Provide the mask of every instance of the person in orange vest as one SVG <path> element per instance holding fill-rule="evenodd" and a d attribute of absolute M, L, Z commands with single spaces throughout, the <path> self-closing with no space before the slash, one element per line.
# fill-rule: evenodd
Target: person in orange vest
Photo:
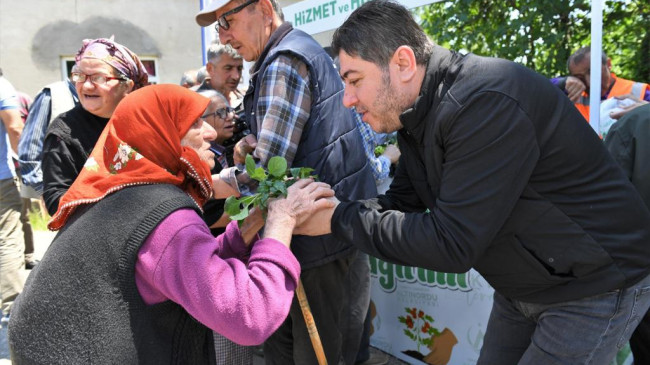
<path fill-rule="evenodd" d="M 574 103 L 585 119 L 589 122 L 589 101 L 590 73 L 590 45 L 579 49 L 569 57 L 567 64 L 570 76 L 551 80 L 564 90 L 568 96 Z M 640 100 L 650 101 L 650 86 L 646 83 L 637 82 L 617 77 L 611 70 L 611 60 L 603 51 L 602 56 L 601 79 L 601 101 L 619 96 L 629 95 Z"/>

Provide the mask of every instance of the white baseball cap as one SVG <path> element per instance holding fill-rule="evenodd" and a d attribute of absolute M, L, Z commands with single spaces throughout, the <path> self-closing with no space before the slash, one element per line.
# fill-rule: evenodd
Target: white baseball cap
<path fill-rule="evenodd" d="M 209 4 L 201 11 L 196 15 L 195 19 L 198 24 L 203 27 L 207 27 L 217 21 L 216 11 L 230 2 L 232 0 L 214 0 Z"/>

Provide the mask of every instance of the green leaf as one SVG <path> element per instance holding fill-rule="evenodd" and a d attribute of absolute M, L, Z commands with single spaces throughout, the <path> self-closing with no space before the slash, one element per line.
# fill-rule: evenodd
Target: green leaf
<path fill-rule="evenodd" d="M 314 177 L 314 179 L 318 178 L 311 175 L 311 173 L 315 170 L 312 168 L 302 167 L 301 169 L 300 167 L 299 177 L 302 178 Z"/>
<path fill-rule="evenodd" d="M 256 164 L 253 158 L 250 154 L 247 154 L 245 161 L 246 171 L 249 175 L 250 176 L 252 176 L 254 173 L 256 168 Z"/>
<path fill-rule="evenodd" d="M 298 178 L 300 177 L 300 174 L 301 168 L 291 168 L 289 169 L 290 171 L 291 177 Z"/>
<path fill-rule="evenodd" d="M 280 156 L 275 156 L 270 158 L 268 164 L 268 170 L 270 175 L 280 178 L 282 178 L 286 175 L 287 167 L 287 162 L 285 158 Z"/>
<path fill-rule="evenodd" d="M 241 212 L 241 208 L 239 200 L 234 196 L 231 196 L 226 199 L 224 207 L 224 211 L 231 217 L 236 215 L 240 213 Z"/>
<path fill-rule="evenodd" d="M 249 175 L 251 178 L 261 182 L 267 179 L 267 174 L 264 168 L 260 167 L 256 167 L 253 172 L 249 172 Z"/>
<path fill-rule="evenodd" d="M 230 215 L 229 215 L 231 220 L 242 220 L 246 218 L 249 214 L 249 210 L 248 206 L 244 206 L 244 207 L 238 214 Z"/>
<path fill-rule="evenodd" d="M 279 194 L 280 195 L 286 197 L 287 195 L 287 187 L 284 181 L 275 181 L 273 185 L 273 186 L 275 189 Z"/>

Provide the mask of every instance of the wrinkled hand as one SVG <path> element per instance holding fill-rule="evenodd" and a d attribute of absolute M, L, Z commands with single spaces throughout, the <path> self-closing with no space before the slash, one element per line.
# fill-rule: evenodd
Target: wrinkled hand
<path fill-rule="evenodd" d="M 235 164 L 245 164 L 246 155 L 251 154 L 255 149 L 257 145 L 257 141 L 255 136 L 251 134 L 248 134 L 235 144 L 233 158 Z"/>
<path fill-rule="evenodd" d="M 382 155 L 386 157 L 390 160 L 391 164 L 396 164 L 399 159 L 401 153 L 398 147 L 392 144 L 388 144 L 390 145 L 387 145 Z"/>
<path fill-rule="evenodd" d="M 294 228 L 294 234 L 298 235 L 317 236 L 331 233 L 331 221 L 334 211 L 340 202 L 333 196 L 327 199 L 332 203 L 332 206 L 318 211 L 311 215 L 299 225 Z"/>
<path fill-rule="evenodd" d="M 567 91 L 569 99 L 574 103 L 578 102 L 582 94 L 586 89 L 586 85 L 582 81 L 576 77 L 572 76 L 568 76 L 566 80 L 565 90 Z"/>
<path fill-rule="evenodd" d="M 243 222 L 240 229 L 241 235 L 244 241 L 247 246 L 251 244 L 256 235 L 264 225 L 265 223 L 262 212 L 259 208 L 253 208 Z"/>
<path fill-rule="evenodd" d="M 425 356 L 423 360 L 428 364 L 435 365 L 445 365 L 449 362 L 452 352 L 453 347 L 459 342 L 453 333 L 446 327 L 438 336 L 434 336 L 432 343 L 429 347 L 431 351 L 428 355 Z"/>
<path fill-rule="evenodd" d="M 614 97 L 619 100 L 629 100 L 628 105 L 619 107 L 620 111 L 610 112 L 610 118 L 615 119 L 619 119 L 632 110 L 640 106 L 648 104 L 648 102 L 644 100 L 641 100 L 634 96 L 630 94 L 618 96 Z"/>
<path fill-rule="evenodd" d="M 327 183 L 315 182 L 311 179 L 301 179 L 289 187 L 287 198 L 279 198 L 270 200 L 268 206 L 267 220 L 264 233 L 265 237 L 272 237 L 284 243 L 288 246 L 295 227 L 300 225 L 310 217 L 321 211 L 334 206 L 335 203 L 326 198 L 334 197 L 334 192 Z"/>

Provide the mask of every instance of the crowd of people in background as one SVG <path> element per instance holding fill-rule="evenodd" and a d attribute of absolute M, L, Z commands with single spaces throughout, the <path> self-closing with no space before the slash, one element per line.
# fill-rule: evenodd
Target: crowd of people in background
<path fill-rule="evenodd" d="M 578 49 L 567 61 L 567 75 L 548 79 L 509 61 L 456 53 L 433 44 L 404 7 L 388 0 L 371 1 L 358 8 L 335 33 L 330 54 L 310 36 L 286 22 L 276 0 L 215 0 L 195 16 L 199 27 L 215 26 L 220 38 L 207 49 L 206 64 L 183 73 L 179 85 L 149 85 L 147 71 L 135 53 L 112 38 L 85 39 L 67 79 L 46 85 L 33 99 L 16 91 L 0 71 L 0 283 L 3 327 L 8 325 L 12 361 L 17 364 L 68 363 L 197 363 L 251 365 L 256 352 L 269 364 L 363 364 L 386 364 L 388 358 L 369 353 L 370 281 L 368 254 L 392 262 L 444 272 L 464 272 L 474 267 L 495 289 L 494 303 L 479 360 L 479 364 L 609 363 L 622 343 L 629 339 L 636 364 L 650 363 L 650 295 L 650 85 L 615 76 L 610 58 L 602 54 L 600 137 L 589 127 L 590 46 Z M 304 179 L 290 187 L 286 198 L 272 201 L 266 213 L 256 209 L 240 226 L 225 213 L 225 198 L 254 194 L 258 186 L 243 167 L 247 154 L 262 168 L 275 156 L 285 157 L 289 167 L 312 167 L 320 182 Z M 48 228 L 60 231 L 41 262 L 34 257 L 34 242 L 28 215 L 35 204 L 52 216 Z M 294 291 L 303 286 L 322 344 L 316 348 Z M 244 60 L 252 64 L 250 85 L 241 85 Z M 616 307 L 612 315 L 600 316 L 600 308 Z"/>

